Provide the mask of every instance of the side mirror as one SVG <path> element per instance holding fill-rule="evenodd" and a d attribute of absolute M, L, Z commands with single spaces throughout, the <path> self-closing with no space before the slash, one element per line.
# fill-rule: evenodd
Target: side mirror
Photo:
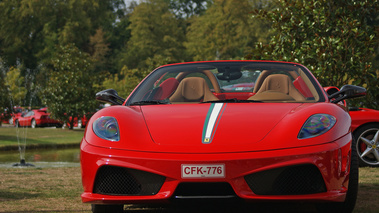
<path fill-rule="evenodd" d="M 340 91 L 337 92 L 329 96 L 329 100 L 333 99 L 335 99 L 330 102 L 332 103 L 337 103 L 343 100 L 348 99 L 364 96 L 366 95 L 366 91 L 368 91 L 364 88 L 359 86 L 349 85 L 345 85 L 341 87 Z"/>
<path fill-rule="evenodd" d="M 118 95 L 117 91 L 113 89 L 109 89 L 101 91 L 97 93 L 96 94 L 96 100 L 103 102 L 112 104 L 117 105 L 122 105 L 125 101 L 125 99 L 124 99 L 119 96 Z"/>

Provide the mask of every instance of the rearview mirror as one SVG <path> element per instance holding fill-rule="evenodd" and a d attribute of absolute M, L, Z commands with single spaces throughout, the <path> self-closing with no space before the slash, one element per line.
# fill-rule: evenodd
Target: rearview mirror
<path fill-rule="evenodd" d="M 329 100 L 333 99 L 335 99 L 330 102 L 332 103 L 337 103 L 343 100 L 348 99 L 364 96 L 366 95 L 367 90 L 364 88 L 359 86 L 349 85 L 345 85 L 341 87 L 340 91 L 337 92 L 329 96 Z"/>
<path fill-rule="evenodd" d="M 240 72 L 222 72 L 224 73 L 219 73 L 217 74 L 217 78 L 220 80 L 225 80 L 229 81 L 231 80 L 235 80 L 239 79 L 242 75 L 242 73 Z"/>
<path fill-rule="evenodd" d="M 103 102 L 112 104 L 117 105 L 122 105 L 125 101 L 125 99 L 124 99 L 119 96 L 118 95 L 117 91 L 113 89 L 109 89 L 101 91 L 97 93 L 96 94 L 96 100 Z"/>

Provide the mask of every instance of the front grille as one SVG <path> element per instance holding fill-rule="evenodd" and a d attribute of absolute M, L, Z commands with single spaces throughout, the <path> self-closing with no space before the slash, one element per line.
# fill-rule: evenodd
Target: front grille
<path fill-rule="evenodd" d="M 96 177 L 93 192 L 95 193 L 109 195 L 153 195 L 157 194 L 165 181 L 165 177 L 160 175 L 138 170 L 120 167 L 112 166 L 102 166 L 98 171 Z"/>
<path fill-rule="evenodd" d="M 258 195 L 295 195 L 312 194 L 317 193 L 326 192 L 326 187 L 323 178 L 321 174 L 316 166 L 309 164 L 304 165 L 300 165 L 278 168 L 273 169 L 255 173 L 251 174 L 245 176 L 245 180 L 253 192 Z"/>
<path fill-rule="evenodd" d="M 231 187 L 229 183 L 221 182 L 212 182 L 208 183 L 200 182 L 186 182 L 184 183 L 180 183 L 177 187 L 175 191 L 174 196 L 176 198 L 188 198 L 199 197 L 197 198 L 205 197 L 214 198 L 218 197 L 229 198 L 234 197 L 236 196 L 234 191 L 232 187 Z"/>

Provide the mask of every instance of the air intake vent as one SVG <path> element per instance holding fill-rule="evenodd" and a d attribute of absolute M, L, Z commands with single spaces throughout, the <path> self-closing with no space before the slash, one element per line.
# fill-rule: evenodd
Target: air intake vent
<path fill-rule="evenodd" d="M 278 168 L 255 173 L 245 176 L 245 180 L 253 192 L 258 195 L 293 195 L 312 194 L 317 193 L 326 192 L 326 187 L 322 176 L 317 167 L 313 165 L 301 165 Z"/>
<path fill-rule="evenodd" d="M 96 176 L 95 183 L 93 191 L 94 193 L 110 195 L 154 195 L 158 193 L 165 180 L 166 177 L 155 174 L 138 170 L 120 167 L 112 166 L 102 166 L 98 171 Z"/>

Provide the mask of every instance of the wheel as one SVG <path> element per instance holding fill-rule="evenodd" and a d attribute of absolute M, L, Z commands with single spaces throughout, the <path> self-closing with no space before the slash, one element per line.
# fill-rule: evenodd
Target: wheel
<path fill-rule="evenodd" d="M 349 213 L 353 212 L 356 202 L 358 191 L 359 166 L 358 159 L 358 155 L 356 149 L 356 142 L 354 138 L 353 139 L 352 147 L 351 151 L 350 172 L 349 177 L 348 190 L 346 194 L 345 202 L 323 203 L 316 205 L 318 212 L 323 213 Z"/>
<path fill-rule="evenodd" d="M 9 124 L 12 125 L 13 125 L 13 118 L 10 118 L 9 120 Z"/>
<path fill-rule="evenodd" d="M 31 128 L 36 128 L 37 126 L 35 119 L 32 119 L 31 122 Z"/>
<path fill-rule="evenodd" d="M 123 205 L 103 205 L 97 204 L 93 204 L 91 205 L 92 209 L 92 212 L 95 213 L 111 213 L 109 212 L 116 213 L 122 213 L 123 211 Z"/>
<path fill-rule="evenodd" d="M 368 166 L 375 167 L 379 166 L 379 125 L 377 124 L 370 124 L 362 127 L 357 130 L 354 134 L 354 136 L 357 140 L 356 147 L 359 159 L 359 165 L 362 166 Z"/>
<path fill-rule="evenodd" d="M 14 125 L 16 127 L 20 127 L 19 121 L 17 120 L 15 120 Z"/>

